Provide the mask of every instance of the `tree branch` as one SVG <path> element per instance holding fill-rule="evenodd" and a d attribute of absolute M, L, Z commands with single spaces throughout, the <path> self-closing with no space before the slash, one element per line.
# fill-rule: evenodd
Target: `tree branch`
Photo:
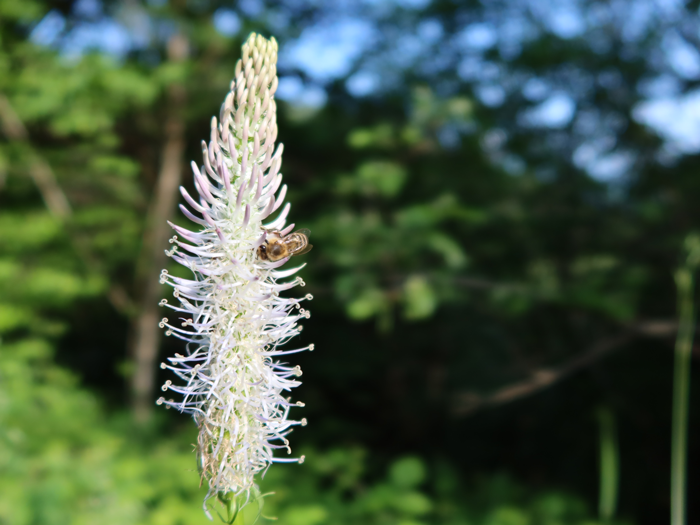
<path fill-rule="evenodd" d="M 73 213 L 67 198 L 58 184 L 51 168 L 33 149 L 29 143 L 29 136 L 26 128 L 7 98 L 0 92 L 0 118 L 5 135 L 12 141 L 24 143 L 29 146 L 31 157 L 29 172 L 37 187 L 49 211 L 55 216 L 61 219 L 66 219 Z"/>
<path fill-rule="evenodd" d="M 505 386 L 488 395 L 484 396 L 473 392 L 464 392 L 455 394 L 452 410 L 453 415 L 457 417 L 465 417 L 487 408 L 491 408 L 512 402 L 539 392 L 561 381 L 567 377 L 595 363 L 602 358 L 639 336 L 658 337 L 664 337 L 673 336 L 677 330 L 677 323 L 673 321 L 648 321 L 639 323 L 630 327 L 621 334 L 603 339 L 594 344 L 587 350 L 562 365 L 552 368 L 543 368 L 536 371 L 528 378 Z"/>

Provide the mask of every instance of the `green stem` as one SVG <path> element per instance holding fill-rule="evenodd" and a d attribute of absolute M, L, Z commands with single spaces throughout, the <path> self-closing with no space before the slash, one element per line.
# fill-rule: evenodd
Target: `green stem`
<path fill-rule="evenodd" d="M 614 415 L 610 409 L 605 407 L 598 410 L 598 417 L 600 428 L 600 484 L 599 507 L 599 515 L 602 523 L 610 523 L 615 513 L 617 500 L 619 473 L 619 455 Z"/>
<path fill-rule="evenodd" d="M 688 415 L 690 379 L 690 361 L 694 333 L 693 276 L 691 265 L 679 268 L 675 275 L 678 297 L 679 328 L 676 342 L 675 353 L 673 394 L 672 425 L 671 476 L 671 525 L 686 525 L 685 509 L 687 449 Z"/>

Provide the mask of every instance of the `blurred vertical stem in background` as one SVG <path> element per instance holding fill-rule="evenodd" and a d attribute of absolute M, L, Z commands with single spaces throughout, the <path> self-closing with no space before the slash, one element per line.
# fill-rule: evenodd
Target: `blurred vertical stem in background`
<path fill-rule="evenodd" d="M 161 268 L 165 267 L 167 259 L 164 252 L 170 230 L 166 221 L 175 208 L 181 177 L 185 147 L 185 128 L 183 112 L 186 95 L 184 85 L 174 82 L 167 90 L 167 116 L 165 120 L 165 140 L 162 151 L 160 168 L 148 214 L 137 270 L 137 281 L 143 289 L 139 313 L 135 321 L 135 336 L 132 353 L 135 366 L 132 378 L 132 391 L 134 416 L 137 421 L 143 422 L 149 419 L 154 403 L 152 397 L 155 381 L 155 364 L 160 338 L 158 302 L 161 295 L 158 275 Z M 167 50 L 168 60 L 172 63 L 183 62 L 188 57 L 189 43 L 186 37 L 176 32 L 168 41 Z"/>
<path fill-rule="evenodd" d="M 599 515 L 601 522 L 608 523 L 613 519 L 616 510 L 619 478 L 619 454 L 615 421 L 613 412 L 607 407 L 601 407 L 597 413 L 600 430 L 600 483 L 599 506 Z"/>
<path fill-rule="evenodd" d="M 685 248 L 687 255 L 685 262 L 674 274 L 677 289 L 679 320 L 679 328 L 676 342 L 675 355 L 673 389 L 672 430 L 671 473 L 671 525 L 682 525 L 686 524 L 685 509 L 688 422 L 690 375 L 690 363 L 694 331 L 694 273 L 700 261 L 700 236 L 693 234 L 686 237 Z"/>

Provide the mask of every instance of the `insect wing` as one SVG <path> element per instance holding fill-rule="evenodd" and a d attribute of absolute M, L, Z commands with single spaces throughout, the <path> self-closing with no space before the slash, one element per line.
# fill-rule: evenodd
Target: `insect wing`
<path fill-rule="evenodd" d="M 306 242 L 304 247 L 294 252 L 295 255 L 302 255 L 309 252 L 313 246 L 308 243 L 308 239 L 311 233 L 309 229 L 302 228 L 304 229 L 295 230 L 294 234 L 298 234 L 304 237 Z"/>
<path fill-rule="evenodd" d="M 295 255 L 302 255 L 308 253 L 313 247 L 313 245 L 309 244 L 307 244 L 304 248 L 299 251 L 295 252 Z"/>

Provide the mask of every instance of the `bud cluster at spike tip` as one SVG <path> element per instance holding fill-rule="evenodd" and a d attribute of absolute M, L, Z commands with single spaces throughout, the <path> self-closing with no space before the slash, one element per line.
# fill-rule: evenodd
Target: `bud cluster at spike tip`
<path fill-rule="evenodd" d="M 166 254 L 193 272 L 193 279 L 176 278 L 163 269 L 160 281 L 173 287 L 173 294 L 179 304 L 171 305 L 164 298 L 160 304 L 176 311 L 177 323 L 164 318 L 159 325 L 169 334 L 187 341 L 187 355 L 176 354 L 160 367 L 172 370 L 185 384 L 164 383 L 162 390 L 176 392 L 178 400 L 161 398 L 157 402 L 192 414 L 199 428 L 197 461 L 203 482 L 210 487 L 204 504 L 210 497 L 229 494 L 249 500 L 256 474 L 267 469 L 272 462 L 302 462 L 304 458 L 292 458 L 287 436 L 294 425 L 305 425 L 307 420 L 289 420 L 289 409 L 304 403 L 292 403 L 286 392 L 299 385 L 300 368 L 279 361 L 280 356 L 313 349 L 313 345 L 297 349 L 279 349 L 303 329 L 297 322 L 310 315 L 299 303 L 311 295 L 298 299 L 281 297 L 279 293 L 305 283 L 299 278 L 287 279 L 301 269 L 278 270 L 289 258 L 273 262 L 261 261 L 256 250 L 266 240 L 267 230 L 280 230 L 285 236 L 295 225 L 285 226 L 290 204 L 285 204 L 274 220 L 262 224 L 283 205 L 287 186 L 281 186 L 282 144 L 275 150 L 277 134 L 275 92 L 279 81 L 276 74 L 277 42 L 252 34 L 243 46 L 231 88 L 221 108 L 219 122 L 212 118 L 210 143 L 202 142 L 203 166 L 191 162 L 197 196 L 193 197 L 183 187 L 179 188 L 189 208 L 180 204 L 183 214 L 200 228 L 195 232 L 170 223 L 176 233 Z"/>

